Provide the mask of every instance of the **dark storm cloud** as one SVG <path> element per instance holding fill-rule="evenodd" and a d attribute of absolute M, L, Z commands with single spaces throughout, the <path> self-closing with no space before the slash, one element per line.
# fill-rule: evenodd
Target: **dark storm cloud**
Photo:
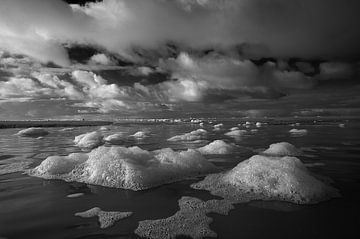
<path fill-rule="evenodd" d="M 225 49 L 237 46 L 246 54 L 262 56 L 287 57 L 358 57 L 360 52 L 359 43 L 360 39 L 358 26 L 359 18 L 359 0 L 319 0 L 315 1 L 311 0 L 292 1 L 286 0 L 232 0 L 210 1 L 181 0 L 177 1 L 155 0 L 107 0 L 81 6 L 68 4 L 59 0 L 3 0 L 0 4 L 0 47 L 9 51 L 29 55 L 45 62 L 52 61 L 60 65 L 70 65 L 66 51 L 62 44 L 67 43 L 75 43 L 97 45 L 132 60 L 138 60 L 131 50 L 137 47 L 144 49 L 152 48 L 156 49 L 168 42 L 174 42 L 180 45 L 196 49 L 213 48 Z"/>

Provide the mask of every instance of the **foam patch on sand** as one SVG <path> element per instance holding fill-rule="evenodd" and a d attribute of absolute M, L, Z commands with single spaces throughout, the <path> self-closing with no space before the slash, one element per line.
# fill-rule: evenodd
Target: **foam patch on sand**
<path fill-rule="evenodd" d="M 126 212 L 110 211 L 103 211 L 98 207 L 94 207 L 94 208 L 87 210 L 87 211 L 75 213 L 75 216 L 79 216 L 84 218 L 88 218 L 97 216 L 100 224 L 100 228 L 104 229 L 112 226 L 116 223 L 115 222 L 128 217 L 132 215 L 134 213 L 130 212 Z"/>
<path fill-rule="evenodd" d="M 208 175 L 203 181 L 190 185 L 196 189 L 207 190 L 214 194 L 224 198 L 235 203 L 247 202 L 253 200 L 275 200 L 286 201 L 299 204 L 311 204 L 326 200 L 335 197 L 340 197 L 339 193 L 336 189 L 313 176 L 303 163 L 297 157 L 273 157 L 256 155 L 240 163 L 234 168 L 227 172 Z"/>
<path fill-rule="evenodd" d="M 206 130 L 202 129 L 197 129 L 199 130 L 191 131 L 190 133 L 186 133 L 182 135 L 177 135 L 172 137 L 167 140 L 169 141 L 192 141 L 204 139 L 206 138 L 208 132 Z"/>
<path fill-rule="evenodd" d="M 216 233 L 210 229 L 209 225 L 213 220 L 205 214 L 213 212 L 224 215 L 227 215 L 230 210 L 234 208 L 227 200 L 210 200 L 205 202 L 199 199 L 185 196 L 179 200 L 179 204 L 180 210 L 170 217 L 164 219 L 140 221 L 138 227 L 135 231 L 136 234 L 142 237 L 154 239 L 160 238 L 165 239 L 175 238 L 179 236 L 188 236 L 195 239 L 206 237 L 217 237 Z"/>
<path fill-rule="evenodd" d="M 103 135 L 100 133 L 96 131 L 92 131 L 94 132 L 91 132 L 79 135 L 75 137 L 74 141 L 75 145 L 81 148 L 91 149 L 103 144 Z"/>
<path fill-rule="evenodd" d="M 294 136 L 303 136 L 308 134 L 308 131 L 305 129 L 294 129 L 296 128 L 289 130 L 289 133 Z"/>
<path fill-rule="evenodd" d="M 104 138 L 104 141 L 112 144 L 122 143 L 124 140 L 124 133 L 117 133 L 110 135 Z"/>
<path fill-rule="evenodd" d="M 49 134 L 49 132 L 42 128 L 38 128 L 32 127 L 30 128 L 24 129 L 19 131 L 16 135 L 24 137 L 37 137 L 44 136 Z"/>
<path fill-rule="evenodd" d="M 280 156 L 278 157 L 285 156 L 298 156 L 302 155 L 302 151 L 291 144 L 287 142 L 281 142 L 279 143 L 275 143 L 270 145 L 269 148 L 262 152 L 261 154 L 269 156 Z"/>
<path fill-rule="evenodd" d="M 87 153 L 70 154 L 69 156 L 51 156 L 44 160 L 39 166 L 29 171 L 30 175 L 48 179 L 61 179 L 67 181 L 74 181 L 110 187 L 137 190 L 141 190 L 184 179 L 195 176 L 202 175 L 216 171 L 217 167 L 205 159 L 198 150 L 174 151 L 169 148 L 153 151 L 144 150 L 136 146 L 127 148 L 118 146 L 107 147 L 102 146 Z"/>
<path fill-rule="evenodd" d="M 227 143 L 225 141 L 221 140 L 215 140 L 209 144 L 204 146 L 197 149 L 200 153 L 204 155 L 213 154 L 229 154 L 233 152 L 236 147 L 236 145 Z"/>

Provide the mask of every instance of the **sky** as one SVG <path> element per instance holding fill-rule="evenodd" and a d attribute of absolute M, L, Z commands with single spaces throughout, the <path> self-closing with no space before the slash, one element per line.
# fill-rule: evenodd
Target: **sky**
<path fill-rule="evenodd" d="M 57 119 L 109 119 L 131 117 L 249 116 L 254 117 L 275 116 L 360 115 L 360 27 L 360 2 L 356 0 L 153 0 L 108 0 L 88 2 L 81 1 L 43 0 L 0 0 L 0 120 Z"/>

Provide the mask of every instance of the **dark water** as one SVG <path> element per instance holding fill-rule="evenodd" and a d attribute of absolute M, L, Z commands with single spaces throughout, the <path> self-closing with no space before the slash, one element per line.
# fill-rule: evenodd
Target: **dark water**
<path fill-rule="evenodd" d="M 47 180 L 31 177 L 20 171 L 27 166 L 31 168 L 37 165 L 49 155 L 64 155 L 81 150 L 73 146 L 72 141 L 76 135 L 98 129 L 100 127 L 79 127 L 69 131 L 58 131 L 62 128 L 48 128 L 50 134 L 41 139 L 13 136 L 20 129 L 0 129 L 0 237 L 11 238 L 138 238 L 133 233 L 139 220 L 164 218 L 173 215 L 178 209 L 177 200 L 183 196 L 192 196 L 207 200 L 215 197 L 206 192 L 190 189 L 189 184 L 201 179 L 188 180 L 138 192 L 76 183 L 68 183 L 56 180 Z M 205 128 L 210 132 L 208 140 L 223 139 L 229 142 L 233 142 L 242 147 L 232 155 L 209 157 L 215 164 L 225 168 L 230 168 L 254 154 L 256 150 L 267 148 L 269 144 L 284 141 L 291 143 L 305 151 L 305 156 L 298 157 L 315 173 L 331 178 L 343 197 L 311 206 L 302 206 L 281 202 L 269 202 L 259 201 L 236 205 L 236 209 L 227 216 L 221 216 L 217 214 L 209 214 L 214 220 L 210 227 L 222 238 L 354 238 L 360 236 L 360 122 L 355 120 L 343 121 L 345 128 L 340 128 L 337 121 L 328 122 L 298 121 L 301 126 L 290 126 L 291 121 L 282 120 L 280 125 L 272 123 L 259 128 L 257 132 L 250 132 L 255 126 L 248 128 L 249 134 L 235 140 L 224 135 L 230 127 L 236 126 L 241 120 L 221 120 L 225 125 L 224 130 L 216 132 L 212 131 L 212 126 L 205 124 Z M 197 124 L 183 123 L 172 124 L 156 123 L 128 124 L 114 125 L 104 134 L 110 134 L 120 131 L 130 135 L 140 130 L 150 131 L 150 137 L 140 141 L 128 139 L 123 143 L 127 146 L 135 145 L 148 150 L 152 150 L 167 147 L 182 149 L 199 147 L 204 144 L 168 142 L 166 138 L 200 128 Z M 96 218 L 84 219 L 73 215 L 96 206 L 108 211 L 134 211 L 132 216 L 116 223 L 112 228 L 100 229 Z M 291 136 L 288 131 L 292 128 L 307 129 L 309 134 L 299 137 Z M 66 195 L 83 192 L 84 196 L 76 198 L 67 198 Z"/>

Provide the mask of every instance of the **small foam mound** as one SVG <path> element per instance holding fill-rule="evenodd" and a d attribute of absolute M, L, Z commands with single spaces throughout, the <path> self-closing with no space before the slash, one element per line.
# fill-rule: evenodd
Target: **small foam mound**
<path fill-rule="evenodd" d="M 112 144 L 120 143 L 124 141 L 124 133 L 117 133 L 110 135 L 104 138 L 104 141 Z"/>
<path fill-rule="evenodd" d="M 226 200 L 210 200 L 205 202 L 199 199 L 185 196 L 179 200 L 179 204 L 180 210 L 170 217 L 165 219 L 151 220 L 140 221 L 138 227 L 135 231 L 136 234 L 142 237 L 154 239 L 160 238 L 165 239 L 176 238 L 179 236 L 188 236 L 195 239 L 206 237 L 217 237 L 216 233 L 210 229 L 209 225 L 213 220 L 205 214 L 213 212 L 224 215 L 227 215 L 229 211 L 235 208 Z"/>
<path fill-rule="evenodd" d="M 100 228 L 104 229 L 110 227 L 115 224 L 115 222 L 128 217 L 132 215 L 134 213 L 130 212 L 126 212 L 110 211 L 103 211 L 98 207 L 94 207 L 94 208 L 87 210 L 87 211 L 75 213 L 75 216 L 79 216 L 84 218 L 88 218 L 98 216 L 98 219 L 100 224 Z"/>
<path fill-rule="evenodd" d="M 98 129 L 101 131 L 108 131 L 111 129 L 105 126 L 102 126 Z"/>
<path fill-rule="evenodd" d="M 36 138 L 41 136 L 45 136 L 49 134 L 49 132 L 42 128 L 38 128 L 32 127 L 30 128 L 24 129 L 19 131 L 16 135 L 24 137 L 34 137 Z"/>
<path fill-rule="evenodd" d="M 236 146 L 233 144 L 229 144 L 225 142 L 222 140 L 215 140 L 209 144 L 204 146 L 197 149 L 200 153 L 204 155 L 211 154 L 229 154 L 233 152 Z"/>
<path fill-rule="evenodd" d="M 75 198 L 80 197 L 84 195 L 84 193 L 73 193 L 75 194 L 70 194 L 65 197 L 71 198 Z"/>
<path fill-rule="evenodd" d="M 218 123 L 220 124 L 216 124 L 212 127 L 216 128 L 220 128 L 224 126 L 224 124 L 222 123 Z"/>
<path fill-rule="evenodd" d="M 58 131 L 61 131 L 59 132 L 73 131 L 74 129 L 75 128 L 67 127 L 69 128 L 64 128 Z"/>
<path fill-rule="evenodd" d="M 103 138 L 102 134 L 96 131 L 92 131 L 94 132 L 91 132 L 79 135 L 75 137 L 74 141 L 75 145 L 81 148 L 86 148 L 91 149 L 96 147 L 102 144 L 103 142 Z"/>
<path fill-rule="evenodd" d="M 263 155 L 273 156 L 277 156 L 281 157 L 282 156 L 298 156 L 302 155 L 302 151 L 299 149 L 298 149 L 293 145 L 287 142 L 281 142 L 279 143 L 275 143 L 270 145 L 269 148 L 262 152 Z"/>
<path fill-rule="evenodd" d="M 182 135 L 177 135 L 172 137 L 167 140 L 169 141 L 193 141 L 198 140 L 205 139 L 207 135 L 207 131 L 203 129 L 199 129 L 197 130 L 189 132 L 191 133 L 186 133 Z"/>
<path fill-rule="evenodd" d="M 303 136 L 307 134 L 309 132 L 305 129 L 294 129 L 296 128 L 289 130 L 289 132 L 291 135 L 298 136 Z"/>
<path fill-rule="evenodd" d="M 191 186 L 196 189 L 203 189 L 211 191 L 212 194 L 224 197 L 226 199 L 236 203 L 245 202 L 252 200 L 277 200 L 286 201 L 299 204 L 311 204 L 326 200 L 335 197 L 340 197 L 337 190 L 314 177 L 300 160 L 294 157 L 271 157 L 256 155 L 240 163 L 236 167 L 229 171 L 224 173 L 209 175 L 202 181 Z"/>
<path fill-rule="evenodd" d="M 132 135 L 129 136 L 139 139 L 142 139 L 148 137 L 147 133 L 143 131 L 139 131 L 137 132 Z"/>
<path fill-rule="evenodd" d="M 239 130 L 239 127 L 234 127 L 230 128 L 230 132 L 231 131 Z"/>
<path fill-rule="evenodd" d="M 217 169 L 214 165 L 206 160 L 198 151 L 190 149 L 186 151 L 182 151 L 176 152 L 169 148 L 162 149 L 150 152 L 135 146 L 129 148 L 117 146 L 108 147 L 102 146 L 87 153 L 70 154 L 69 156 L 52 156 L 47 158 L 37 167 L 29 171 L 30 175 L 48 179 L 61 179 L 67 181 L 74 181 L 111 187 L 137 190 L 141 190 L 184 179 L 189 177 L 201 175 L 213 172 Z"/>
<path fill-rule="evenodd" d="M 247 131 L 245 130 L 234 130 L 229 132 L 228 132 L 224 134 L 224 135 L 232 137 L 239 137 L 247 133 Z"/>
<path fill-rule="evenodd" d="M 345 124 L 344 123 L 340 123 L 338 126 L 341 128 L 345 128 Z"/>
<path fill-rule="evenodd" d="M 257 126 L 255 127 L 261 127 L 262 125 L 262 123 L 261 122 L 257 122 L 255 125 Z"/>

